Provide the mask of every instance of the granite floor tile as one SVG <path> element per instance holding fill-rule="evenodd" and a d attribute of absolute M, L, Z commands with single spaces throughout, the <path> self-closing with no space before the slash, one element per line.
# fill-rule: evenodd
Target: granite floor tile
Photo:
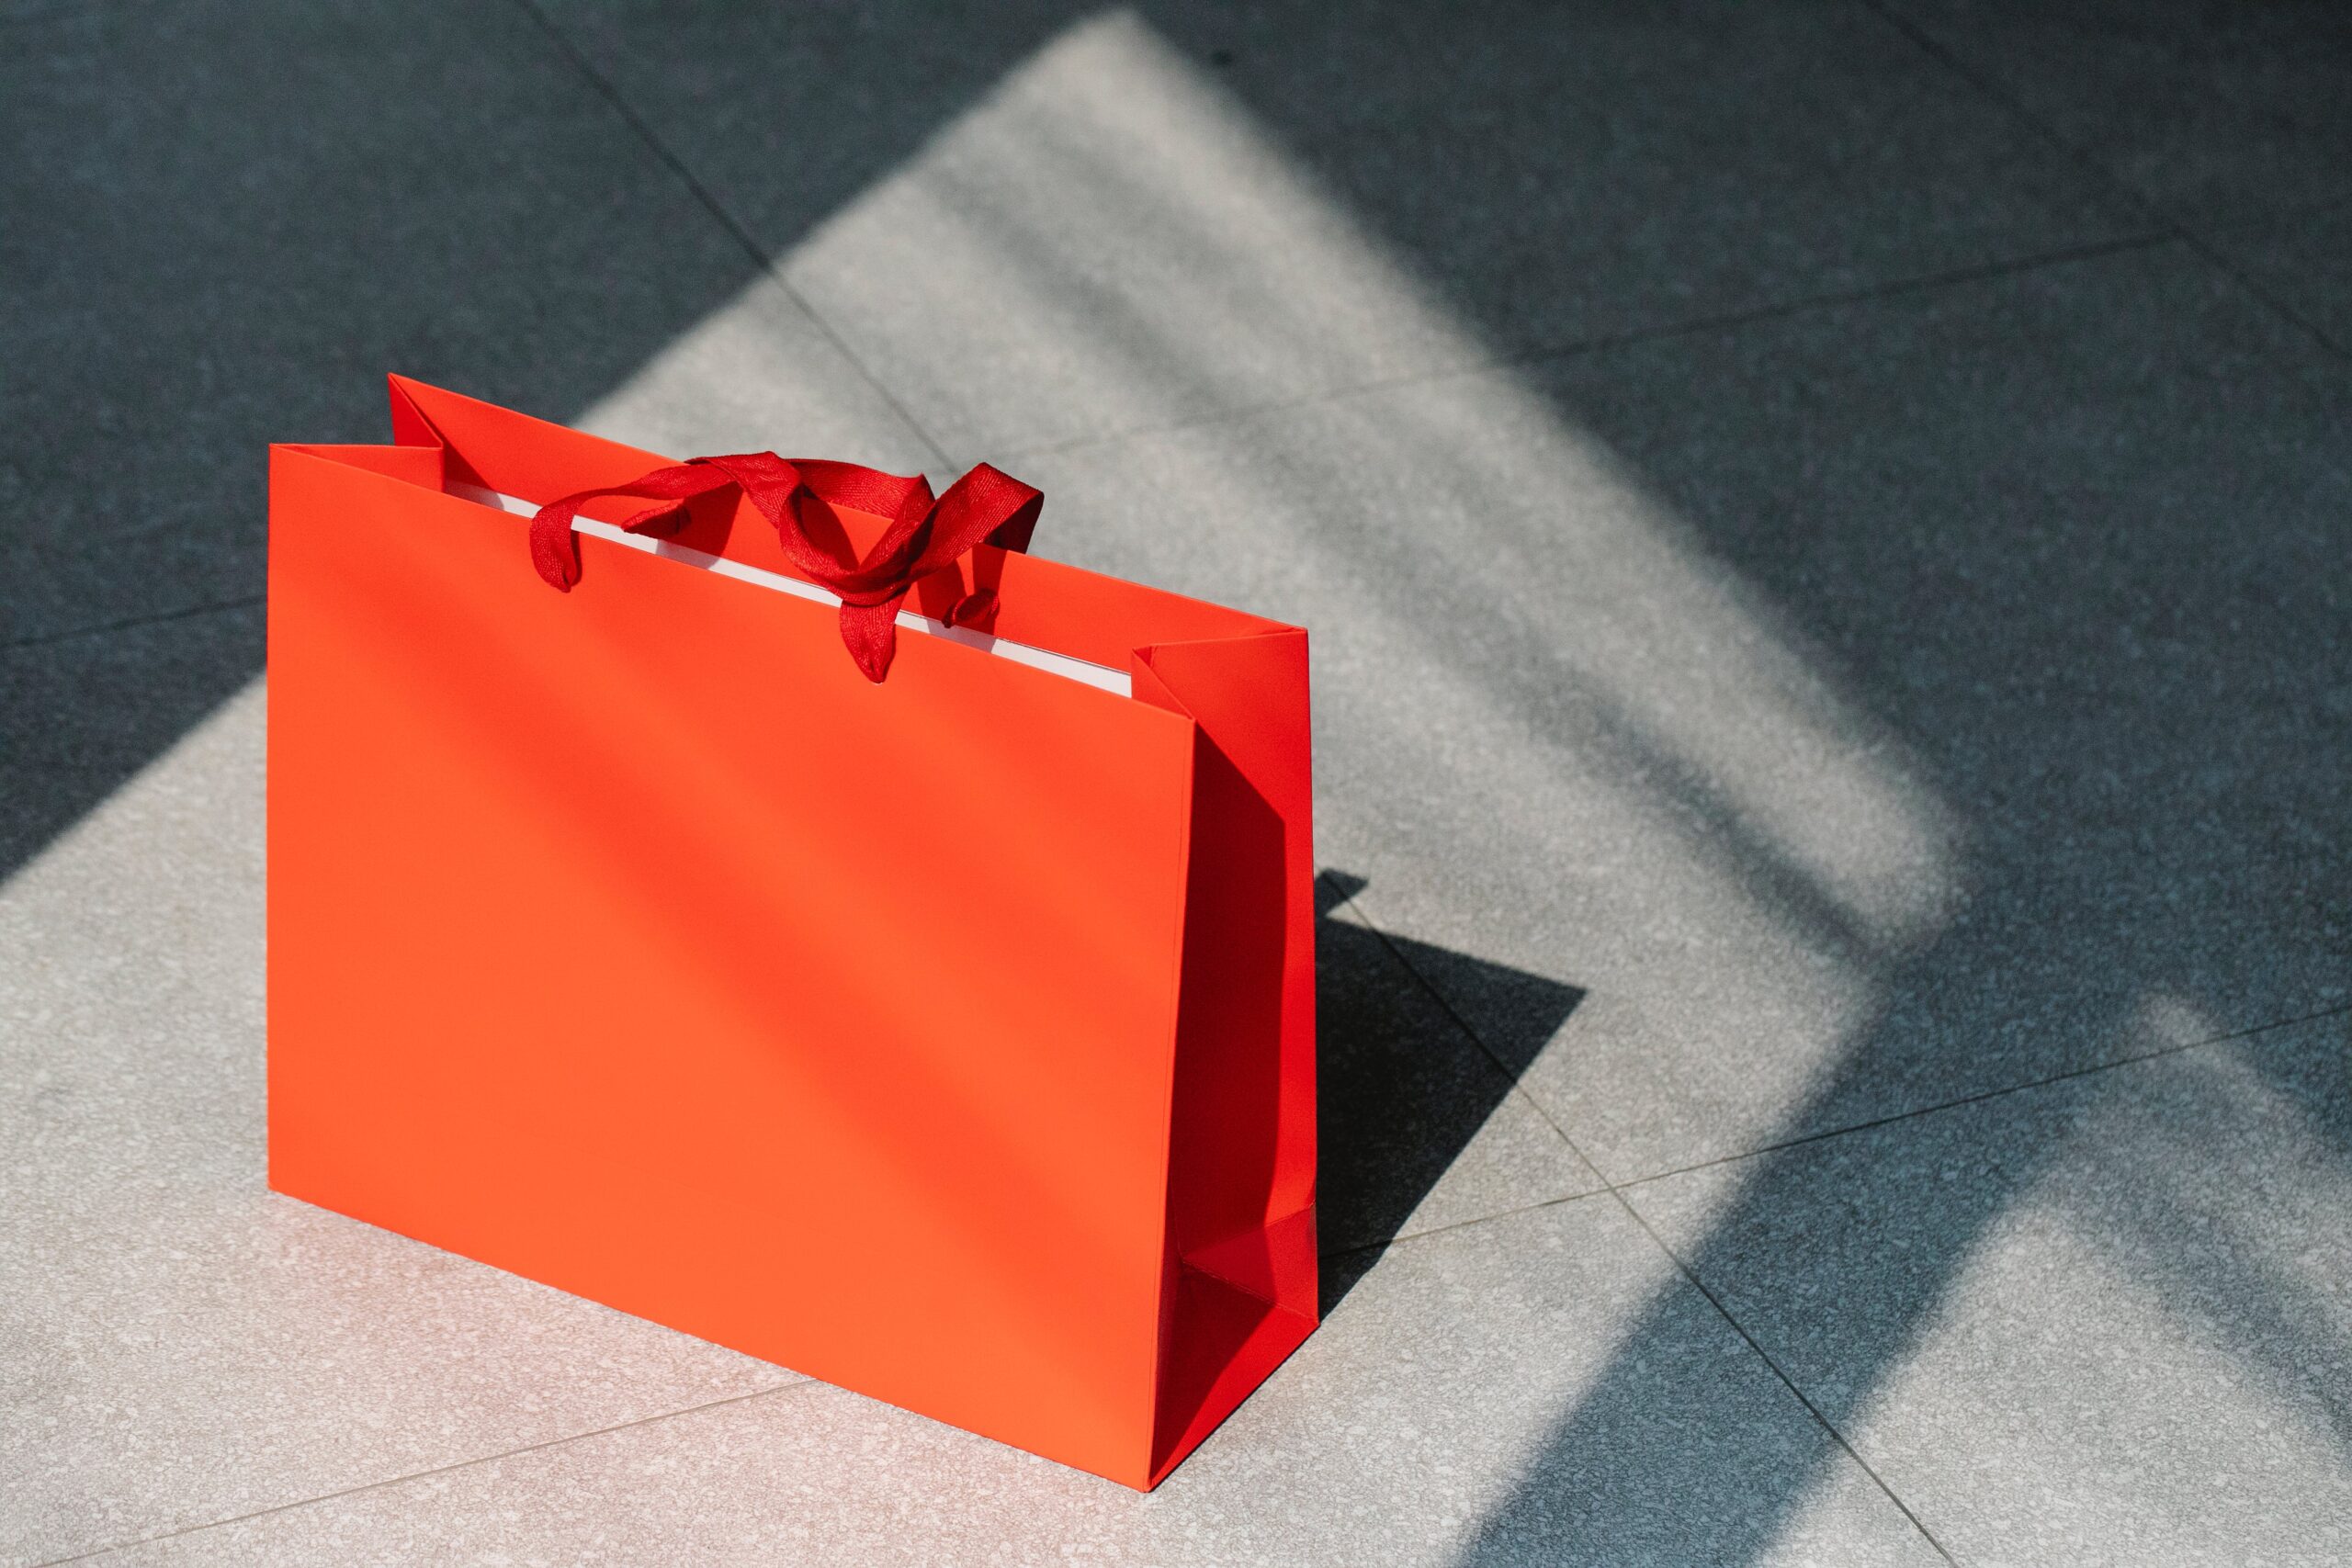
<path fill-rule="evenodd" d="M 758 288 L 755 263 L 519 6 L 432 0 L 400 6 L 328 8 L 274 1 L 226 7 L 170 0 L 134 7 L 64 5 L 11 18 L 1 56 L 0 288 L 10 300 L 0 327 L 0 489 L 12 516 L 0 592 L 0 642 L 259 592 L 266 443 L 384 438 L 384 372 L 396 369 L 563 420 L 617 394 L 637 425 L 691 430 L 694 417 L 649 419 L 650 405 L 695 383 L 695 362 L 761 389 L 729 389 L 712 420 L 730 429 L 752 401 L 781 440 L 919 467 L 930 453 L 797 308 Z"/>
<path fill-rule="evenodd" d="M 1834 1454 L 1801 1406 L 1615 1204 L 1603 1196 L 1443 1233 L 1392 1247 L 1304 1348 L 1157 1493 L 1144 1496 L 850 1394 L 815 1385 L 183 1537 L 107 1562 L 724 1562 L 904 1563 L 1445 1564 L 1934 1563 L 1936 1553 L 1860 1468 Z M 1560 1444 L 1552 1434 L 1581 1418 L 1584 1441 Z"/>
<path fill-rule="evenodd" d="M 679 333 L 565 423 L 610 438 L 675 457 L 763 450 L 856 462 L 899 473 L 932 471 L 942 488 L 954 478 L 938 449 L 902 419 L 881 393 L 841 355 L 777 277 L 764 273 Z"/>
<path fill-rule="evenodd" d="M 1306 625 L 1315 637 L 1319 853 L 1369 880 L 1359 903 L 1378 926 L 1432 948 L 1431 978 L 1604 1174 L 1624 1179 L 2111 1059 L 2151 1033 L 2181 1043 L 2328 1007 L 2352 987 L 2352 833 L 2334 738 L 2352 710 L 2352 620 L 2335 558 L 2352 497 L 2352 386 L 2338 361 L 2183 248 L 2171 246 L 1577 356 L 1536 370 L 1459 376 L 1035 458 L 1019 470 L 1047 492 L 1040 549 Z M 1551 1021 L 1513 974 L 1587 993 Z"/>
<path fill-rule="evenodd" d="M 2342 1016 L 2103 1072 L 1634 1187 L 1628 1195 L 1731 1313 L 1961 1562 L 2084 1565 L 2220 1562 L 2319 1568 L 2352 1554 L 2352 1026 Z"/>
<path fill-rule="evenodd" d="M 2352 194 L 2352 14 L 2330 0 L 2276 0 L 2263 5 L 2211 5 L 2194 0 L 2085 0 L 2058 6 L 2029 0 L 1872 0 L 1914 25 L 1962 64 L 2140 196 L 2191 227 L 2257 217 Z"/>
<path fill-rule="evenodd" d="M 791 1374 L 264 1190 L 262 707 L 257 683 L 204 713 L 198 680 L 168 694 L 187 735 L 0 885 L 0 1563 L 34 1563 L 784 1383 Z M 76 765 L 79 748 L 117 743 L 101 723 L 73 737 L 11 737 L 0 754 L 11 800 L 39 790 L 41 769 Z M 256 631 L 250 613 L 126 634 L 176 648 L 191 664 Z M 85 685 L 82 700 L 103 705 L 158 697 Z M 14 718 L 20 652 L 0 660 Z M 104 753 L 85 764 L 109 773 L 126 764 Z M 150 674 L 174 661 L 151 652 Z"/>
<path fill-rule="evenodd" d="M 1848 6 L 1687 3 L 1665 6 L 1362 7 L 1023 5 L 957 20 L 929 12 L 684 16 L 673 7 L 555 6 L 557 22 L 683 161 L 780 257 L 784 275 L 928 428 L 963 459 L 1303 396 L 1508 354 L 2102 241 L 2148 226 L 2109 204 L 2106 186 L 1877 17 Z"/>

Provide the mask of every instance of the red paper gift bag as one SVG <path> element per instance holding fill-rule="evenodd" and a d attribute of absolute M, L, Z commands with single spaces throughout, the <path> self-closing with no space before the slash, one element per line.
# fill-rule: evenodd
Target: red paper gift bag
<path fill-rule="evenodd" d="M 395 377 L 392 446 L 273 448 L 269 574 L 269 1165 L 274 1189 L 1137 1487 L 1156 1485 L 1316 1325 L 1312 869 L 1306 634 L 1297 629 L 1023 555 L 1035 492 L 984 468 L 941 497 L 889 475 L 758 456 L 684 466 Z M 576 522 L 548 503 L 605 488 Z"/>

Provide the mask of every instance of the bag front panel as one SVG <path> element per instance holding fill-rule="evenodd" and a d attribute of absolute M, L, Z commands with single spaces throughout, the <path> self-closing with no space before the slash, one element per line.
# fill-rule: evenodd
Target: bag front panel
<path fill-rule="evenodd" d="M 514 518 L 321 457 L 282 451 L 274 463 L 270 614 L 270 1100 L 272 1185 L 392 1229 L 1132 1483 L 1147 1462 L 1162 1260 L 1169 1102 L 1193 728 L 1185 718 L 937 639 L 906 637 L 886 683 L 870 684 L 844 655 L 831 610 L 588 538 L 582 583 L 558 594 L 531 573 Z"/>

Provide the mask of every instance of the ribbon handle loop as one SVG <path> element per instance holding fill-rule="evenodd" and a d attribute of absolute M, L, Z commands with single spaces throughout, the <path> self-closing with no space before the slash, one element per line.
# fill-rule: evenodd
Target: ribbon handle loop
<path fill-rule="evenodd" d="M 825 460 L 787 460 L 765 452 L 697 458 L 654 470 L 628 484 L 581 491 L 538 508 L 529 527 L 532 564 L 548 584 L 567 592 L 580 578 L 580 565 L 573 523 L 582 502 L 624 494 L 655 501 L 620 525 L 627 531 L 666 536 L 683 525 L 687 502 L 733 484 L 775 528 L 786 557 L 797 570 L 840 597 L 842 640 L 863 673 L 879 683 L 895 658 L 896 617 L 917 581 L 950 567 L 981 543 L 1025 553 L 1042 509 L 1042 492 L 986 463 L 977 465 L 935 499 L 927 479 Z M 861 559 L 845 560 L 810 536 L 816 509 L 835 507 L 890 517 L 890 525 Z M 950 625 L 967 622 L 993 596 L 983 589 L 966 594 L 946 615 Z"/>
<path fill-rule="evenodd" d="M 628 484 L 582 491 L 538 508 L 529 526 L 529 546 L 533 565 L 542 578 L 560 591 L 568 592 L 578 581 L 581 570 L 573 523 L 581 505 L 589 500 L 610 496 L 635 496 L 655 500 L 657 504 L 639 511 L 619 525 L 625 531 L 658 535 L 674 532 L 684 522 L 685 502 L 729 482 L 729 475 L 691 463 L 658 468 Z"/>

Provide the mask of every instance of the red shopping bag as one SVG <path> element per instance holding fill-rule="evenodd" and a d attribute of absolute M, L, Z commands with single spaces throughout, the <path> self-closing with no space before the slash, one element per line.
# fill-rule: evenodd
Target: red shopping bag
<path fill-rule="evenodd" d="M 1294 628 L 1021 554 L 1035 492 L 985 469 L 938 497 L 889 475 L 760 456 L 682 465 L 395 377 L 392 446 L 273 447 L 269 578 L 269 1160 L 274 1189 L 1140 1488 L 1157 1484 L 1317 1323 L 1311 822 L 1306 634 Z"/>

